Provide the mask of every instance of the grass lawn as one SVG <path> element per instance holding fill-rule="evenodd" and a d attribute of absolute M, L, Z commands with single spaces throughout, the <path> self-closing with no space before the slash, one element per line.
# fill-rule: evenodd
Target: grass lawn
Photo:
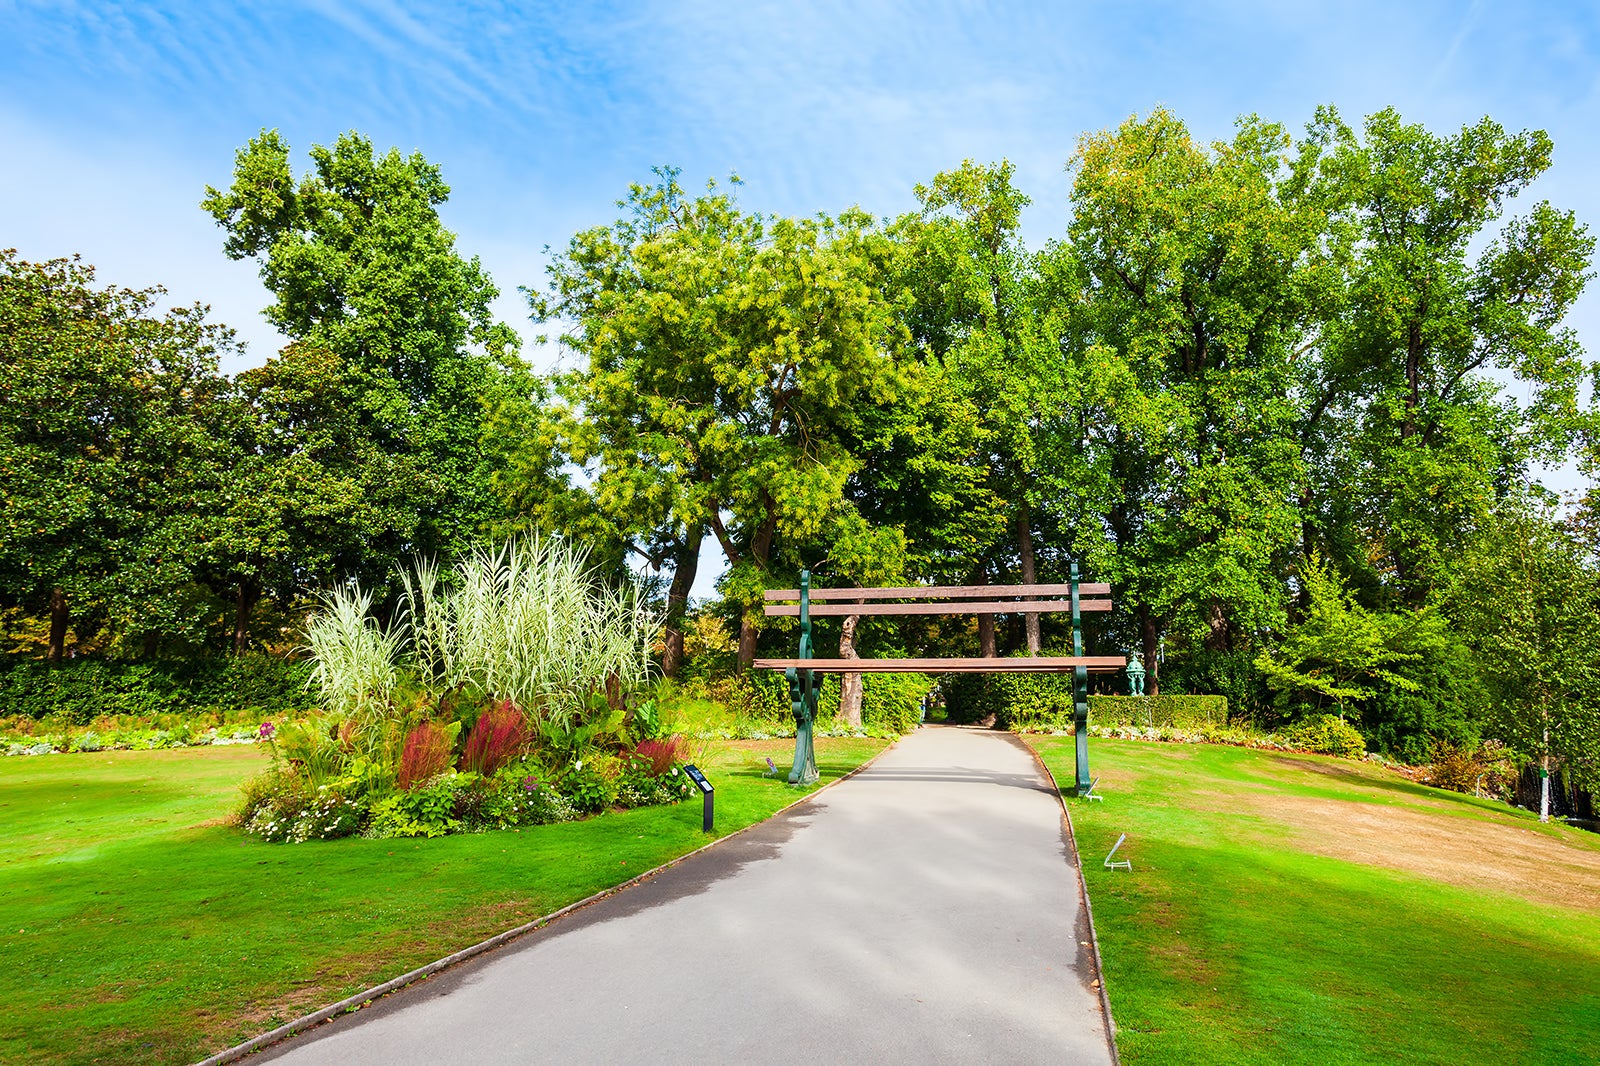
<path fill-rule="evenodd" d="M 1363 763 L 1218 746 L 1096 740 L 1090 754 L 1104 803 L 1069 801 L 1101 946 L 1120 1052 L 1127 1063 L 1440 1063 L 1555 1064 L 1600 1062 L 1600 838 L 1485 801 L 1419 786 Z M 1062 783 L 1073 780 L 1072 738 L 1029 738 Z M 1101 862 L 1121 832 L 1133 872 L 1105 870 Z"/>
<path fill-rule="evenodd" d="M 0 1062 L 189 1062 L 610 886 L 702 845 L 700 802 L 610 814 L 580 822 L 426 840 L 345 840 L 295 845 L 268 845 L 220 823 L 237 804 L 239 782 L 266 765 L 264 753 L 248 746 L 148 752 L 117 752 L 0 759 Z M 759 821 L 799 795 L 779 779 L 762 778 L 767 755 L 786 768 L 793 741 L 721 742 L 701 765 L 717 786 L 717 827 L 723 835 Z M 818 738 L 818 759 L 825 781 L 848 772 L 885 746 L 879 740 Z"/>

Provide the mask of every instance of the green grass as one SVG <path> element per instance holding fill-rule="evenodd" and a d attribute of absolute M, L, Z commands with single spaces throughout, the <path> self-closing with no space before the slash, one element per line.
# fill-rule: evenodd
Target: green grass
<path fill-rule="evenodd" d="M 1334 802 L 1318 833 L 1339 834 L 1341 816 L 1424 817 L 1458 834 L 1463 820 L 1546 835 L 1588 861 L 1600 839 L 1567 827 L 1541 826 L 1529 815 L 1492 803 L 1418 786 L 1366 764 L 1207 745 L 1170 745 L 1104 740 L 1093 742 L 1091 759 L 1106 802 L 1070 804 L 1100 943 L 1121 1055 L 1129 1065 L 1144 1063 L 1444 1063 L 1551 1064 L 1600 1062 L 1600 913 L 1319 854 L 1338 849 L 1279 813 L 1300 797 Z M 1071 738 L 1030 738 L 1061 783 L 1074 779 Z M 1122 832 L 1133 872 L 1105 870 L 1101 861 Z M 1501 860 L 1487 847 L 1472 860 L 1487 866 Z"/>
<path fill-rule="evenodd" d="M 239 782 L 265 765 L 265 757 L 250 746 L 14 758 L 0 764 L 0 1062 L 189 1062 L 627 879 L 704 844 L 699 802 L 615 813 L 574 823 L 417 841 L 352 839 L 296 845 L 267 845 L 219 822 L 237 805 Z M 793 742 L 724 742 L 701 764 L 717 786 L 717 827 L 723 835 L 763 819 L 799 795 L 781 781 L 762 777 L 767 754 L 786 767 Z M 824 780 L 839 777 L 885 746 L 871 739 L 822 739 L 817 749 Z"/>

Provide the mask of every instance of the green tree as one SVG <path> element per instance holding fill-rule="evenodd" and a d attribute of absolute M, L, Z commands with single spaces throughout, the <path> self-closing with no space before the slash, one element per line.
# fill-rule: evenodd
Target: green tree
<path fill-rule="evenodd" d="M 363 387 L 361 377 L 332 352 L 318 345 L 293 343 L 261 367 L 239 374 L 228 422 L 226 473 L 216 501 L 202 574 L 208 583 L 232 603 L 232 644 L 237 653 L 248 647 L 252 614 L 263 594 L 286 604 L 307 591 L 353 577 L 370 583 L 388 580 L 387 562 L 402 557 L 410 547 L 406 537 L 415 524 L 415 500 L 434 491 L 415 456 L 383 449 L 387 413 L 377 401 L 382 395 Z"/>
<path fill-rule="evenodd" d="M 795 220 L 747 213 L 713 183 L 701 196 L 686 196 L 673 170 L 663 169 L 656 184 L 632 186 L 623 220 L 577 234 L 550 268 L 550 292 L 529 295 L 536 319 L 576 323 L 564 338 L 588 363 L 561 385 L 583 430 L 569 435 L 570 455 L 590 470 L 593 506 L 634 552 L 675 569 L 669 596 L 669 640 L 681 640 L 679 623 L 703 536 L 713 535 L 730 566 L 723 588 L 743 609 L 739 647 L 741 667 L 753 660 L 761 619 L 758 603 L 784 539 L 799 545 L 849 518 L 843 487 L 856 462 L 840 442 L 862 402 L 888 402 L 900 378 L 890 351 L 898 339 L 892 304 L 880 285 L 887 243 L 862 212 Z"/>
<path fill-rule="evenodd" d="M 1592 789 L 1600 784 L 1600 614 L 1600 573 L 1584 560 L 1593 547 L 1577 540 L 1541 505 L 1512 497 L 1475 531 L 1450 589 L 1451 608 L 1479 659 L 1483 684 L 1490 695 L 1497 730 L 1507 743 L 1538 761 L 1542 777 L 1541 821 L 1549 818 L 1549 773 L 1560 765 L 1571 782 Z"/>
<path fill-rule="evenodd" d="M 511 329 L 493 320 L 488 306 L 498 293 L 477 259 L 463 259 L 437 213 L 450 192 L 437 167 L 418 154 L 376 153 L 370 140 L 354 132 L 341 135 L 333 145 L 311 148 L 312 169 L 296 181 L 289 164 L 289 148 L 276 131 L 264 131 L 237 153 L 233 182 L 226 191 L 208 187 L 203 206 L 227 233 L 226 255 L 261 260 L 261 278 L 275 298 L 265 316 L 288 337 L 329 350 L 360 377 L 379 446 L 392 457 L 408 456 L 428 470 L 431 493 L 414 501 L 414 516 L 400 537 L 418 552 L 457 552 L 497 518 L 491 468 L 483 450 L 484 404 L 514 382 L 516 367 L 507 367 L 518 343 Z"/>
<path fill-rule="evenodd" d="M 1295 435 L 1300 411 L 1292 395 L 1294 360 L 1305 337 L 1314 279 L 1310 254 L 1320 233 L 1316 213 L 1294 193 L 1294 170 L 1284 163 L 1290 140 L 1280 127 L 1248 117 L 1229 142 L 1200 146 L 1175 116 L 1161 110 L 1083 139 L 1073 162 L 1073 220 L 1054 272 L 1065 357 L 1102 383 L 1106 400 L 1070 428 L 1109 465 L 1112 499 L 1104 514 L 1106 545 L 1095 572 L 1115 582 L 1140 634 L 1146 664 L 1155 665 L 1162 632 L 1173 632 L 1180 647 L 1225 654 L 1245 650 L 1258 632 L 1281 627 L 1285 617 L 1285 581 L 1299 529 L 1298 487 L 1305 479 Z"/>
<path fill-rule="evenodd" d="M 216 486 L 220 448 L 211 424 L 227 386 L 216 370 L 219 353 L 233 349 L 230 331 L 205 322 L 205 309 L 197 306 L 156 313 L 162 289 L 132 290 L 95 284 L 94 269 L 72 258 L 34 264 L 0 251 L 0 576 L 7 601 L 50 616 L 48 655 L 53 662 L 63 657 L 71 613 L 108 620 L 145 641 L 168 634 L 193 637 L 205 627 L 210 609 L 191 595 Z"/>
<path fill-rule="evenodd" d="M 1360 720 L 1364 706 L 1386 686 L 1413 693 L 1422 687 L 1410 676 L 1425 658 L 1442 654 L 1448 643 L 1445 620 L 1436 610 L 1425 608 L 1398 613 L 1376 612 L 1362 607 L 1347 590 L 1336 572 L 1315 554 L 1301 563 L 1297 575 L 1307 606 L 1274 649 L 1262 653 L 1255 661 L 1270 688 L 1278 693 L 1280 710 L 1291 716 L 1333 709 L 1343 717 L 1348 713 Z"/>
<path fill-rule="evenodd" d="M 907 442 L 922 440 L 938 450 L 921 454 L 918 465 L 944 482 L 922 498 L 882 501 L 882 506 L 914 511 L 915 540 L 967 544 L 956 581 L 983 583 L 1010 571 L 1026 584 L 1038 581 L 1039 477 L 1043 465 L 1037 428 L 1057 403 L 1053 342 L 1044 345 L 1029 300 L 1035 265 L 1020 238 L 1021 213 L 1030 201 L 1013 183 L 1014 166 L 1008 161 L 983 165 L 970 160 L 915 188 L 922 210 L 898 223 L 896 233 L 907 249 L 899 279 L 910 297 L 904 316 L 919 353 L 930 421 L 927 429 L 910 428 L 900 436 Z M 981 653 L 995 655 L 994 616 L 978 617 Z M 1024 615 L 1024 641 L 1031 655 L 1040 650 L 1039 615 Z M 911 420 L 923 412 L 914 408 L 904 413 Z"/>
<path fill-rule="evenodd" d="M 1387 109 L 1369 117 L 1359 135 L 1325 107 L 1308 129 L 1305 195 L 1326 211 L 1329 260 L 1343 274 L 1338 299 L 1329 305 L 1315 358 L 1304 361 L 1304 439 L 1311 477 L 1311 534 L 1368 593 L 1419 605 L 1448 575 L 1466 535 L 1526 473 L 1530 460 L 1562 461 L 1595 417 L 1579 402 L 1582 377 L 1600 372 L 1600 364 L 1589 364 L 1565 316 L 1587 282 L 1594 241 L 1572 215 L 1545 202 L 1495 228 L 1502 211 L 1550 165 L 1552 144 L 1543 130 L 1510 134 L 1488 117 L 1449 136 L 1439 136 Z M 1522 405 L 1501 389 L 1492 374 L 1511 375 L 1527 386 L 1533 399 Z"/>

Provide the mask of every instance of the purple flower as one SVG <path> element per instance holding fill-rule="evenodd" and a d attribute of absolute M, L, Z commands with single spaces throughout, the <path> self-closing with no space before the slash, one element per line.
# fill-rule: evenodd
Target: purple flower
<path fill-rule="evenodd" d="M 523 785 L 524 789 L 530 792 L 537 791 L 539 787 L 539 783 L 536 777 L 530 776 L 524 779 Z"/>
<path fill-rule="evenodd" d="M 275 734 L 276 730 L 275 726 L 271 721 L 261 723 L 259 730 L 259 735 L 262 740 L 271 740 Z"/>

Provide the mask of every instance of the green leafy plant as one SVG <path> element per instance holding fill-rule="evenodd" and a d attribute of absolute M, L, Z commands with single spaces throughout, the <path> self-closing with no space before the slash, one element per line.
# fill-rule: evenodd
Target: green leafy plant
<path fill-rule="evenodd" d="M 1283 732 L 1282 737 L 1288 744 L 1301 749 L 1323 754 L 1347 757 L 1358 757 L 1365 752 L 1365 742 L 1359 731 L 1335 714 L 1325 714 L 1308 719 Z"/>

